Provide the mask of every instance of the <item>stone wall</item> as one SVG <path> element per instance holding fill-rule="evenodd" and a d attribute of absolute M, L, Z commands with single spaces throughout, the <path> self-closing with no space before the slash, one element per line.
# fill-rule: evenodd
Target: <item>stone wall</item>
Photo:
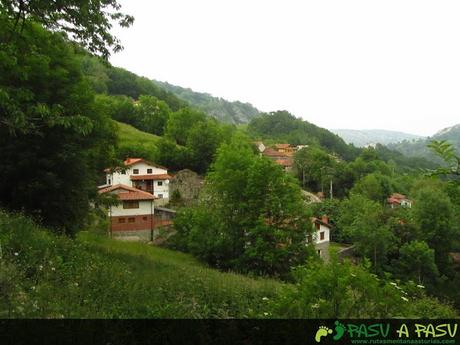
<path fill-rule="evenodd" d="M 170 201 L 174 201 L 174 197 L 178 192 L 181 198 L 180 202 L 187 204 L 189 204 L 197 201 L 200 192 L 203 186 L 203 178 L 196 173 L 188 169 L 185 169 L 178 172 L 170 181 L 169 187 L 170 189 Z"/>

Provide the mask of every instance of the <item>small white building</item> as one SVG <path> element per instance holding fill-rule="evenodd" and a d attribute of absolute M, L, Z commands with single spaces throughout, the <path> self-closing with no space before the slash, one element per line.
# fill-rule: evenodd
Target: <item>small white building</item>
<path fill-rule="evenodd" d="M 165 205 L 169 200 L 170 195 L 169 190 L 169 184 L 171 177 L 168 173 L 167 168 L 155 164 L 147 161 L 141 158 L 129 158 L 124 161 L 124 165 L 125 166 L 113 169 L 106 169 L 106 185 L 109 186 L 120 184 L 133 187 L 152 194 L 156 197 L 156 205 Z"/>
<path fill-rule="evenodd" d="M 307 244 L 313 242 L 318 255 L 326 261 L 329 259 L 329 251 L 330 237 L 331 227 L 328 220 L 328 216 L 324 216 L 320 219 L 316 218 L 312 218 L 312 222 L 316 231 L 313 234 L 308 236 L 307 240 Z"/>

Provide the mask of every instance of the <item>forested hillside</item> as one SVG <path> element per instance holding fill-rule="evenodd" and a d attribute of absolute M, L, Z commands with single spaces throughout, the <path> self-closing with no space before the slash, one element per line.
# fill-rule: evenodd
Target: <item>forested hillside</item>
<path fill-rule="evenodd" d="M 172 85 L 166 82 L 156 82 L 166 90 L 174 94 L 179 98 L 186 101 L 191 105 L 194 106 L 220 121 L 233 124 L 241 124 L 250 122 L 254 118 L 258 116 L 260 112 L 255 107 L 248 103 L 244 103 L 237 101 L 230 102 L 222 98 L 214 97 L 211 94 L 196 92 L 188 88 Z"/>
<path fill-rule="evenodd" d="M 440 163 L 440 159 L 426 146 L 433 140 L 444 140 L 452 144 L 455 149 L 460 153 L 460 125 L 456 125 L 451 127 L 446 128 L 436 133 L 431 137 L 425 139 L 413 140 L 405 140 L 401 142 L 388 145 L 390 149 L 396 150 L 408 157 L 413 157 L 424 158 L 433 162 Z"/>
<path fill-rule="evenodd" d="M 412 140 L 421 138 L 421 136 L 412 134 L 395 131 L 374 129 L 375 130 L 364 130 L 342 129 L 333 129 L 330 131 L 340 136 L 347 143 L 353 144 L 358 147 L 364 147 L 368 145 L 382 144 L 383 145 L 400 142 L 404 140 Z"/>

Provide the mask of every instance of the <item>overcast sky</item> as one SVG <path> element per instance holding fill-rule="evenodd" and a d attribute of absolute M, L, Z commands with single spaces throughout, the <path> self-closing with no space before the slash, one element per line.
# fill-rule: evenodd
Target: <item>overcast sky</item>
<path fill-rule="evenodd" d="M 125 48 L 123 52 L 113 55 L 110 62 L 138 74 L 230 100 L 238 100 L 251 103 L 262 111 L 285 110 L 325 128 L 390 129 L 425 135 L 460 122 L 460 1 L 388 0 L 383 1 L 325 0 L 308 1 L 304 0 L 121 0 L 123 11 L 136 17 L 134 25 L 128 29 L 115 29 Z"/>

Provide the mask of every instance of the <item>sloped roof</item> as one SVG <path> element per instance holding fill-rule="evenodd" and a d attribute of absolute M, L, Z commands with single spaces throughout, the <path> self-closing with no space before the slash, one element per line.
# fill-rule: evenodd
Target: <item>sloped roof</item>
<path fill-rule="evenodd" d="M 168 174 L 151 174 L 147 175 L 131 175 L 130 178 L 132 180 L 167 180 L 172 178 L 172 176 Z"/>
<path fill-rule="evenodd" d="M 290 148 L 291 146 L 290 144 L 286 144 L 282 143 L 284 144 L 275 144 L 275 147 L 279 149 L 283 149 Z"/>
<path fill-rule="evenodd" d="M 142 162 L 155 167 L 167 170 L 167 168 L 163 166 L 153 163 L 142 158 L 127 158 L 126 160 L 125 158 L 124 164 L 125 166 L 129 166 L 134 164 Z"/>
<path fill-rule="evenodd" d="M 122 190 L 125 192 L 120 192 L 116 194 L 120 200 L 153 200 L 158 198 L 150 193 L 143 191 L 139 189 L 122 184 L 118 184 L 109 187 L 100 189 L 98 193 L 102 194 L 115 191 L 116 190 Z"/>

